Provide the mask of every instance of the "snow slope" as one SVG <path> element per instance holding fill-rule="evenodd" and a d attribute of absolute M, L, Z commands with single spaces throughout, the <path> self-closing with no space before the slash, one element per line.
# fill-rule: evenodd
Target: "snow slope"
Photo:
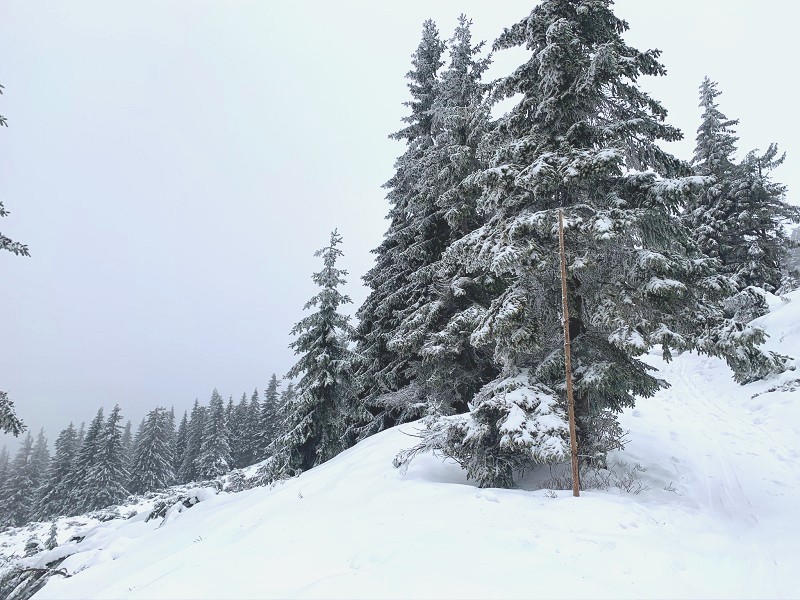
<path fill-rule="evenodd" d="M 405 473 L 391 467 L 396 452 L 414 444 L 414 424 L 383 432 L 300 477 L 271 488 L 215 495 L 164 521 L 143 522 L 146 515 L 94 525 L 85 541 L 62 546 L 51 553 L 76 552 L 61 565 L 72 577 L 53 577 L 34 598 L 271 598 L 343 597 L 352 598 L 475 598 L 590 597 L 597 598 L 800 597 L 796 581 L 800 563 L 800 391 L 799 372 L 788 372 L 767 382 L 738 386 L 720 360 L 686 355 L 666 364 L 654 355 L 650 361 L 673 386 L 622 415 L 623 426 L 630 431 L 626 450 L 615 454 L 619 474 L 639 462 L 641 493 L 627 493 L 620 489 L 586 491 L 576 500 L 569 491 L 534 489 L 550 475 L 547 469 L 527 476 L 520 490 L 480 490 L 465 479 L 459 467 L 431 456 L 416 459 Z M 800 292 L 794 292 L 789 303 L 775 299 L 773 312 L 760 320 L 771 336 L 769 346 L 783 353 L 800 357 Z M 46 553 L 28 560 L 44 564 L 55 555 Z"/>

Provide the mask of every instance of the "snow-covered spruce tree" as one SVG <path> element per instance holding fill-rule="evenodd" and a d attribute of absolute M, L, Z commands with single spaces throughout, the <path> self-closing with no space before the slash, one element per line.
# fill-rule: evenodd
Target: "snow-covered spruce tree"
<path fill-rule="evenodd" d="M 277 438 L 280 433 L 279 384 L 276 374 L 272 374 L 265 390 L 265 395 L 261 410 L 259 421 L 259 432 L 260 436 L 259 445 L 259 450 L 257 460 L 261 460 L 267 457 L 269 452 L 268 449 Z"/>
<path fill-rule="evenodd" d="M 86 426 L 85 421 L 82 421 L 79 426 L 77 431 L 77 435 L 78 447 L 82 447 L 86 434 Z"/>
<path fill-rule="evenodd" d="M 39 491 L 47 479 L 48 471 L 51 458 L 46 437 L 42 428 L 38 434 L 32 450 L 31 465 L 32 481 L 34 492 L 34 505 L 39 498 Z M 35 507 L 30 506 L 31 516 L 35 511 Z"/>
<path fill-rule="evenodd" d="M 16 415 L 13 403 L 8 396 L 7 392 L 0 391 L 0 432 L 10 433 L 16 437 L 25 430 L 25 425 Z"/>
<path fill-rule="evenodd" d="M 126 423 L 123 429 L 122 440 L 123 451 L 125 459 L 125 466 L 129 473 L 133 454 L 133 443 L 132 424 L 129 418 Z"/>
<path fill-rule="evenodd" d="M 206 414 L 206 408 L 200 405 L 198 400 L 196 399 L 193 406 L 188 426 L 187 437 L 187 441 L 180 465 L 177 475 L 178 483 L 188 483 L 199 479 L 196 466 L 196 460 L 200 453 L 205 428 Z"/>
<path fill-rule="evenodd" d="M 2 495 L 0 495 L 0 526 L 8 525 L 13 526 L 22 526 L 32 518 L 32 508 L 35 497 L 33 453 L 33 439 L 29 431 L 21 444 L 10 466 L 8 479 L 3 483 Z"/>
<path fill-rule="evenodd" d="M 181 460 L 186 451 L 188 436 L 188 416 L 185 410 L 177 429 L 174 458 L 173 469 L 176 475 L 176 480 L 181 464 Z"/>
<path fill-rule="evenodd" d="M 9 472 L 10 464 L 10 460 L 8 451 L 6 446 L 4 444 L 0 450 L 0 487 L 2 487 L 2 482 L 6 481 Z"/>
<path fill-rule="evenodd" d="M 175 459 L 177 451 L 177 424 L 174 406 L 171 406 L 167 414 L 168 423 L 167 427 L 169 434 L 169 442 L 171 454 Z"/>
<path fill-rule="evenodd" d="M 440 217 L 421 224 L 414 221 L 424 216 L 414 214 L 409 206 L 420 189 L 421 159 L 435 144 L 432 135 L 434 103 L 437 89 L 437 73 L 442 65 L 445 46 L 433 21 L 424 22 L 421 41 L 412 58 L 412 70 L 406 75 L 411 98 L 406 104 L 411 113 L 403 119 L 407 126 L 389 137 L 406 142 L 406 150 L 395 162 L 396 173 L 385 185 L 390 208 L 387 218 L 390 224 L 379 247 L 373 251 L 376 256 L 375 266 L 364 276 L 364 283 L 372 291 L 357 312 L 358 324 L 356 333 L 358 365 L 357 376 L 360 397 L 372 415 L 363 430 L 362 436 L 425 413 L 425 403 L 414 393 L 409 398 L 398 392 L 407 388 L 413 380 L 413 369 L 410 364 L 418 358 L 408 353 L 388 350 L 387 344 L 394 336 L 400 323 L 400 312 L 413 305 L 411 279 L 420 267 L 426 266 L 438 249 L 424 246 L 436 243 L 437 236 L 446 234 L 446 224 Z M 415 239 L 419 234 L 426 235 L 424 240 Z M 422 249 L 423 255 L 414 254 Z"/>
<path fill-rule="evenodd" d="M 9 491 L 8 488 L 8 482 L 10 478 L 11 470 L 11 463 L 9 454 L 5 444 L 0 451 L 0 530 L 7 526 L 11 526 L 6 517 L 4 517 L 8 512 L 8 506 L 7 499 Z"/>
<path fill-rule="evenodd" d="M 243 448 L 244 419 L 247 411 L 247 394 L 243 393 L 239 402 L 227 410 L 227 415 L 229 430 L 229 443 L 231 454 L 231 468 L 236 469 L 243 467 L 241 463 Z"/>
<path fill-rule="evenodd" d="M 129 492 L 136 494 L 141 494 L 151 491 L 161 490 L 175 484 L 174 455 L 174 448 L 171 442 L 172 430 L 170 412 L 162 407 L 157 407 L 148 413 L 132 459 L 129 483 Z"/>
<path fill-rule="evenodd" d="M 54 453 L 44 482 L 37 492 L 37 500 L 34 511 L 36 519 L 43 520 L 53 516 L 64 515 L 70 512 L 68 483 L 70 471 L 79 451 L 77 433 L 74 426 L 71 422 L 66 429 L 62 430 L 55 442 Z"/>
<path fill-rule="evenodd" d="M 324 268 L 312 276 L 314 283 L 322 289 L 305 304 L 305 311 L 316 307 L 317 311 L 305 317 L 294 326 L 290 333 L 297 337 L 289 346 L 301 357 L 288 373 L 289 378 L 299 378 L 294 396 L 284 408 L 286 416 L 285 434 L 273 444 L 279 452 L 284 472 L 288 474 L 305 471 L 328 460 L 344 449 L 343 434 L 347 429 L 349 416 L 346 412 L 353 395 L 350 370 L 351 355 L 345 339 L 352 332 L 348 317 L 337 312 L 340 306 L 351 303 L 350 298 L 337 289 L 345 283 L 346 271 L 336 267 L 336 263 L 343 253 L 338 247 L 343 238 L 334 229 L 328 245 L 314 254 L 323 258 Z"/>
<path fill-rule="evenodd" d="M 474 305 L 488 302 L 485 282 L 460 266 L 442 261 L 441 254 L 450 244 L 482 223 L 476 208 L 481 189 L 468 178 L 482 168 L 477 149 L 489 127 L 489 106 L 485 86 L 480 79 L 491 60 L 479 57 L 483 44 L 473 45 L 469 20 L 463 14 L 449 43 L 450 62 L 437 81 L 433 103 L 431 128 L 434 145 L 417 160 L 417 169 L 420 174 L 408 204 L 410 213 L 414 215 L 408 226 L 416 234 L 408 251 L 421 266 L 410 276 L 409 305 L 400 312 L 401 321 L 387 344 L 389 351 L 409 358 L 409 371 L 413 376 L 409 386 L 385 398 L 399 400 L 409 406 L 425 406 L 429 413 L 447 414 L 467 411 L 467 403 L 484 384 L 493 379 L 496 374 L 490 347 L 476 348 L 469 343 L 469 333 L 480 311 Z M 406 415 L 401 407 L 398 412 L 401 422 Z"/>
<path fill-rule="evenodd" d="M 791 245 L 788 251 L 788 255 L 784 264 L 784 284 L 782 292 L 787 292 L 796 289 L 800 286 L 800 227 L 795 227 L 789 237 Z"/>
<path fill-rule="evenodd" d="M 785 202 L 786 186 L 771 180 L 771 171 L 783 163 L 785 155 L 777 156 L 778 150 L 777 145 L 771 144 L 765 153 L 761 154 L 757 150 L 750 151 L 739 165 L 738 176 L 733 193 L 734 200 L 740 210 L 735 216 L 735 223 L 744 241 L 738 248 L 741 258 L 735 277 L 741 286 L 756 286 L 776 294 L 782 285 L 783 269 L 789 258 L 789 253 L 792 243 L 785 227 L 789 223 L 797 224 L 800 220 L 800 209 Z"/>
<path fill-rule="evenodd" d="M 236 426 L 231 428 L 231 450 L 234 468 L 241 468 L 254 463 L 252 447 L 252 441 L 255 434 L 254 428 L 251 422 L 251 408 L 246 393 L 243 393 L 241 400 L 236 406 L 234 413 L 235 417 Z M 253 394 L 256 403 L 258 403 L 258 393 L 256 389 Z"/>
<path fill-rule="evenodd" d="M 95 463 L 97 453 L 105 419 L 103 410 L 101 406 L 86 430 L 84 436 L 79 435 L 84 428 L 82 423 L 78 436 L 80 441 L 79 449 L 75 460 L 66 479 L 64 486 L 69 494 L 66 504 L 66 513 L 70 515 L 88 511 L 87 494 L 87 480 L 89 472 Z"/>
<path fill-rule="evenodd" d="M 215 388 L 212 394 L 205 421 L 200 452 L 195 461 L 197 476 L 203 479 L 213 479 L 230 471 L 232 461 L 228 439 L 229 433 L 223 400 Z"/>
<path fill-rule="evenodd" d="M 783 225 L 800 217 L 800 211 L 784 202 L 785 186 L 772 182 L 768 173 L 783 161 L 783 157 L 777 158 L 777 147 L 773 143 L 763 156 L 751 151 L 740 164 L 735 161 L 738 140 L 734 129 L 739 121 L 728 119 L 719 109 L 717 99 L 721 94 L 716 83 L 706 77 L 700 87 L 700 106 L 703 110 L 701 124 L 697 132 L 695 152 L 692 164 L 697 174 L 707 178 L 704 186 L 696 193 L 692 195 L 684 218 L 695 240 L 705 254 L 720 259 L 722 272 L 733 277 L 740 292 L 752 285 L 775 293 L 781 286 L 782 270 L 790 244 Z M 760 312 L 767 311 L 764 304 Z"/>
<path fill-rule="evenodd" d="M 228 432 L 228 442 L 231 458 L 231 468 L 235 468 L 235 461 L 234 457 L 236 449 L 239 424 L 237 420 L 236 410 L 236 406 L 233 400 L 233 396 L 231 394 L 225 409 L 225 416 Z"/>
<path fill-rule="evenodd" d="M 115 405 L 109 415 L 97 439 L 97 450 L 92 464 L 88 471 L 83 492 L 84 510 L 94 510 L 121 503 L 128 495 L 126 484 L 129 479 L 129 474 L 126 470 L 124 464 L 125 458 L 122 443 L 121 411 L 119 406 Z"/>
<path fill-rule="evenodd" d="M 52 550 L 58 546 L 58 537 L 57 539 L 58 532 L 57 525 L 55 521 L 53 521 L 49 530 L 47 539 L 46 540 L 44 546 L 46 550 Z"/>
<path fill-rule="evenodd" d="M 627 24 L 612 13 L 610 0 L 545 0 L 497 39 L 494 50 L 524 45 L 531 53 L 530 59 L 496 85 L 499 96 L 523 96 L 485 139 L 491 166 L 472 179 L 484 189 L 477 205 L 487 222 L 452 245 L 443 258 L 495 281 L 495 296 L 470 336 L 473 346 L 491 345 L 501 374 L 476 394 L 469 414 L 430 420 L 420 445 L 411 451 L 436 450 L 460 462 L 481 486 L 512 487 L 515 474 L 538 464 L 560 462 L 568 456 L 564 393 L 561 297 L 558 256 L 557 210 L 563 207 L 568 248 L 568 278 L 573 365 L 580 448 L 583 458 L 602 462 L 609 442 L 603 438 L 609 416 L 634 403 L 635 396 L 649 397 L 667 383 L 654 377 L 640 357 L 659 343 L 667 359 L 673 351 L 693 350 L 722 355 L 743 375 L 737 357 L 761 372 L 780 367 L 777 360 L 754 347 L 764 339 L 761 331 L 726 321 L 713 300 L 730 289 L 730 282 L 715 273 L 718 262 L 698 254 L 678 216 L 688 191 L 701 183 L 684 164 L 660 149 L 656 142 L 680 139 L 680 132 L 665 123 L 666 110 L 636 85 L 641 76 L 665 74 L 656 50 L 640 51 L 623 42 Z"/>

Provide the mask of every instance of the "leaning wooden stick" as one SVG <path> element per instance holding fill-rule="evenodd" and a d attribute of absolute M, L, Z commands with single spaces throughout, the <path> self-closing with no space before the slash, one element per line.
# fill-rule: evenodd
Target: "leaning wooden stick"
<path fill-rule="evenodd" d="M 559 221 L 559 238 L 561 273 L 563 318 L 564 332 L 565 364 L 566 382 L 572 465 L 573 495 L 577 498 L 580 494 L 580 489 L 577 441 L 571 367 L 571 346 L 569 328 L 569 319 L 565 252 L 563 220 L 563 212 L 560 208 L 558 213 Z"/>

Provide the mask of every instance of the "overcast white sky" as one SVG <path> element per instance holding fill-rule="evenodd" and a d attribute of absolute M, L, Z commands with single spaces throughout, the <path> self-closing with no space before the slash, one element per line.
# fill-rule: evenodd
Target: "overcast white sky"
<path fill-rule="evenodd" d="M 382 187 L 403 147 L 386 136 L 399 127 L 407 96 L 404 79 L 425 18 L 433 17 L 447 39 L 461 11 L 473 18 L 475 38 L 490 41 L 535 5 L 529 1 L 300 1 L 296 2 L 139 0 L 135 2 L 4 0 L 0 4 L 0 110 L 11 126 L 0 131 L 0 195 L 12 214 L 0 222 L 1 232 L 30 245 L 31 259 L 0 254 L 0 389 L 9 390 L 21 416 L 34 429 L 44 425 L 51 443 L 68 421 L 89 420 L 98 407 L 119 403 L 135 423 L 154 405 L 174 405 L 179 415 L 198 397 L 205 403 L 216 386 L 225 397 L 264 388 L 272 371 L 283 375 L 294 362 L 288 332 L 314 290 L 309 275 L 320 267 L 313 255 L 336 226 L 344 237 L 344 266 L 350 270 L 348 291 L 358 306 L 366 294 L 359 279 L 373 263 L 369 251 L 381 241 L 387 208 Z M 619 0 L 615 11 L 632 25 L 627 39 L 639 47 L 659 47 L 670 76 L 642 83 L 670 109 L 671 122 L 684 130 L 687 140 L 671 149 L 689 159 L 698 122 L 697 88 L 705 73 L 720 82 L 722 111 L 739 119 L 742 150 L 778 141 L 789 156 L 775 177 L 790 186 L 790 199 L 800 184 L 796 83 L 796 3 L 785 0 Z M 510 71 L 522 58 L 498 55 L 493 76 Z"/>

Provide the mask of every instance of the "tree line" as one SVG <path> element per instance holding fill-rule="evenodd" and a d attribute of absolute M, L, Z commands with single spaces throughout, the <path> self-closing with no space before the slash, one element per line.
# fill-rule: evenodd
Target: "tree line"
<path fill-rule="evenodd" d="M 249 396 L 245 393 L 237 403 L 230 397 L 226 403 L 215 389 L 207 406 L 196 401 L 190 413 L 185 412 L 176 427 L 175 411 L 157 406 L 143 418 L 134 435 L 130 420 L 123 427 L 120 406 L 115 406 L 106 417 L 102 406 L 87 427 L 82 423 L 77 429 L 72 422 L 57 436 L 52 456 L 43 430 L 34 439 L 30 432 L 23 438 L 16 455 L 12 459 L 4 446 L 0 451 L 0 526 L 18 526 L 33 520 L 44 520 L 62 515 L 75 515 L 119 504 L 130 496 L 164 489 L 173 485 L 214 479 L 235 469 L 254 464 L 267 456 L 266 452 L 276 435 L 279 406 L 294 396 L 291 382 L 281 392 L 279 380 L 274 374 L 266 387 L 263 402 L 257 389 Z"/>

